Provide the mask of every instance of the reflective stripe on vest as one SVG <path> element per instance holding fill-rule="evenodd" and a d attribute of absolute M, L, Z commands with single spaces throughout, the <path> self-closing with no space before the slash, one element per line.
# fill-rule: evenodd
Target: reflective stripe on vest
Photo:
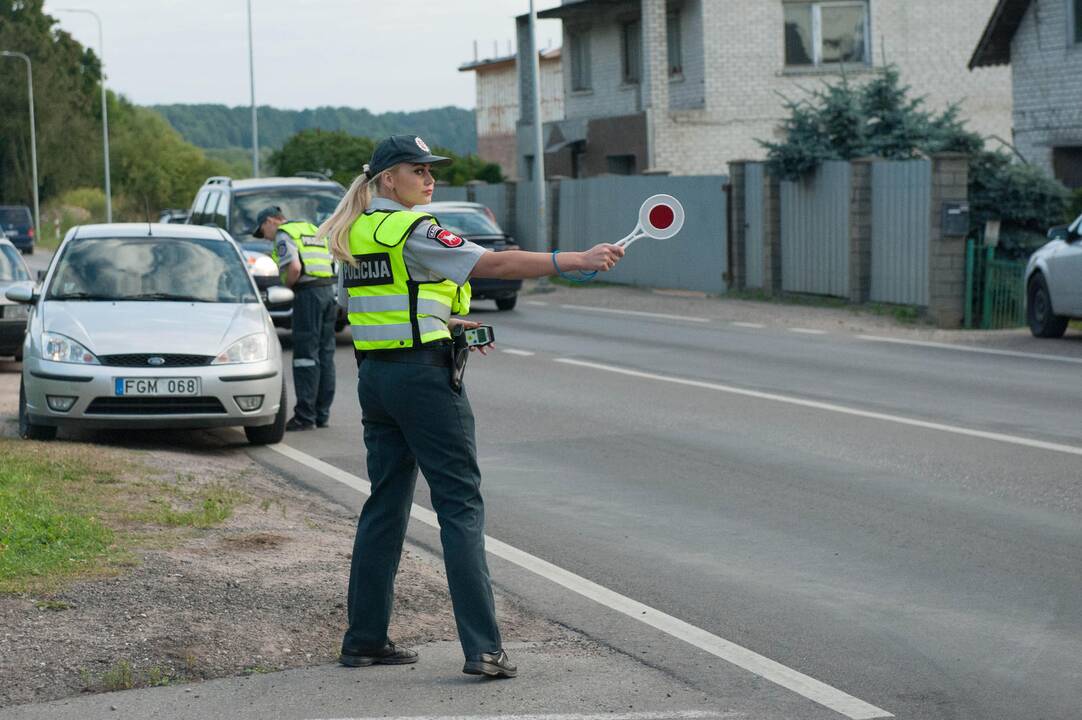
<path fill-rule="evenodd" d="M 343 285 L 348 293 L 348 315 L 355 347 L 362 351 L 409 348 L 421 344 L 451 338 L 446 324 L 453 314 L 464 315 L 469 311 L 470 288 L 468 283 L 461 288 L 448 280 L 421 283 L 411 280 L 403 256 L 405 241 L 416 226 L 427 220 L 436 220 L 430 215 L 418 212 L 371 210 L 357 218 L 349 231 L 350 251 L 355 264 L 342 264 Z"/>
<path fill-rule="evenodd" d="M 327 238 L 318 238 L 318 228 L 310 223 L 298 221 L 289 221 L 279 226 L 278 230 L 284 232 L 292 239 L 301 260 L 303 274 L 313 277 L 328 278 L 334 276 L 334 268 Z M 272 258 L 277 262 L 277 247 L 272 252 Z"/>

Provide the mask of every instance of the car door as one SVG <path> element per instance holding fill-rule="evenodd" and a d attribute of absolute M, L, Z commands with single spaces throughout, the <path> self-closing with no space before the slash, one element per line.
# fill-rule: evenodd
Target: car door
<path fill-rule="evenodd" d="M 1048 260 L 1048 283 L 1054 310 L 1059 315 L 1082 317 L 1082 216 L 1069 226 L 1066 242 Z"/>

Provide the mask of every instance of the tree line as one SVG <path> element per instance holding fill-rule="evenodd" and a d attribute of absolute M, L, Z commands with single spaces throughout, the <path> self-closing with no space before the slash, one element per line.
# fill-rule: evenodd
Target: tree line
<path fill-rule="evenodd" d="M 258 109 L 259 143 L 261 147 L 280 148 L 296 133 L 312 129 L 339 131 L 355 136 L 379 138 L 398 133 L 411 132 L 420 135 L 431 145 L 447 148 L 460 155 L 476 153 L 477 139 L 474 111 L 453 107 L 445 107 L 413 112 L 391 112 L 375 114 L 365 109 L 341 107 L 322 107 L 300 110 L 287 110 L 261 105 Z M 251 107 L 230 107 L 219 104 L 172 104 L 150 106 L 158 112 L 188 141 L 202 148 L 249 148 L 251 144 Z"/>

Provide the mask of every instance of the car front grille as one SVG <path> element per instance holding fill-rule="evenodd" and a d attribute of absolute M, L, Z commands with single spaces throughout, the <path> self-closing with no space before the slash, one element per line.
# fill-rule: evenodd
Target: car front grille
<path fill-rule="evenodd" d="M 226 410 L 218 398 L 214 397 L 100 397 L 94 399 L 86 409 L 85 414 L 110 415 L 174 415 L 197 414 L 225 414 Z"/>
<path fill-rule="evenodd" d="M 139 354 L 125 354 L 107 355 L 99 357 L 101 364 L 107 366 L 136 367 L 188 367 L 209 365 L 215 357 L 209 356 L 182 354 L 167 354 L 141 353 Z M 151 364 L 148 359 L 157 357 L 163 360 L 161 364 Z"/>

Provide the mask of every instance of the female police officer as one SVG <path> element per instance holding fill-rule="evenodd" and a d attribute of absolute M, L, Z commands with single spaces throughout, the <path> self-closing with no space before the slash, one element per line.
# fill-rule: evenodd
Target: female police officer
<path fill-rule="evenodd" d="M 484 549 L 484 517 L 471 407 L 463 389 L 451 386 L 452 354 L 449 349 L 454 325 L 477 326 L 451 316 L 467 314 L 469 307 L 468 277 L 533 278 L 554 273 L 557 256 L 523 251 L 490 252 L 441 227 L 433 216 L 410 209 L 431 202 L 434 184 L 430 169 L 451 160 L 432 154 L 419 136 L 397 135 L 383 140 L 332 216 L 320 227 L 320 235 L 331 239 L 333 253 L 341 262 L 339 299 L 348 295 L 349 318 L 359 363 L 358 382 L 371 491 L 360 516 L 353 552 L 348 592 L 348 627 L 343 640 L 340 663 L 351 666 L 416 663 L 417 653 L 397 647 L 387 638 L 394 586 L 419 465 L 430 486 L 432 503 L 439 519 L 448 582 L 467 674 L 513 677 L 517 672 L 502 647 Z M 583 253 L 560 253 L 558 270 L 609 270 L 623 254 L 623 248 L 602 243 Z"/>

